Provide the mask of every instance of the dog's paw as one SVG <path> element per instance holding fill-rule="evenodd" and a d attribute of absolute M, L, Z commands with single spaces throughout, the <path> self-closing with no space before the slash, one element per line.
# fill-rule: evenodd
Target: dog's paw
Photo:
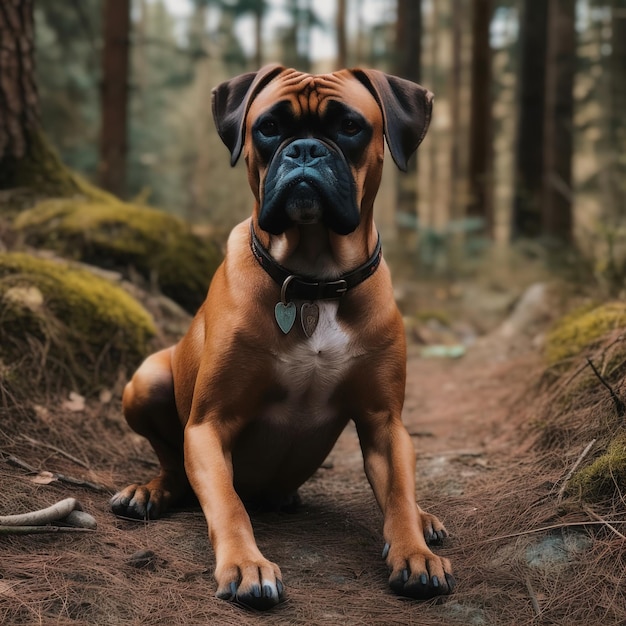
<path fill-rule="evenodd" d="M 110 501 L 110 506 L 114 514 L 123 517 L 127 517 L 135 519 L 157 519 L 166 509 L 170 499 L 168 494 L 162 490 L 150 488 L 148 485 L 142 485 L 132 484 L 114 495 Z"/>
<path fill-rule="evenodd" d="M 417 599 L 427 599 L 452 593 L 456 585 L 449 560 L 438 556 L 429 551 L 415 551 L 407 555 L 401 551 L 395 552 L 389 544 L 385 544 L 383 551 L 383 556 L 392 571 L 389 580 L 390 587 L 396 594 Z"/>
<path fill-rule="evenodd" d="M 444 526 L 437 517 L 433 515 L 420 510 L 420 514 L 422 523 L 424 537 L 428 545 L 433 546 L 443 544 L 444 539 L 448 537 L 448 533 Z"/>
<path fill-rule="evenodd" d="M 284 588 L 278 566 L 266 560 L 241 562 L 238 566 L 234 564 L 219 567 L 215 574 L 218 583 L 217 598 L 238 603 L 247 607 L 260 610 L 266 610 L 271 608 L 284 600 Z"/>

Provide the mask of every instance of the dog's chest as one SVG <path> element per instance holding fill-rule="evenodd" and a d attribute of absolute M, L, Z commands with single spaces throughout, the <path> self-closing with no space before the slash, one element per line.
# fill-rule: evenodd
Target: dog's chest
<path fill-rule="evenodd" d="M 287 417 L 292 413 L 307 414 L 309 418 L 323 420 L 331 416 L 329 401 L 333 392 L 344 378 L 358 350 L 348 331 L 341 326 L 337 318 L 338 301 L 318 301 L 319 313 L 319 321 L 311 337 L 303 339 L 288 349 L 277 353 L 275 363 L 276 376 L 280 385 L 287 390 L 286 398 L 271 409 L 276 418 Z"/>

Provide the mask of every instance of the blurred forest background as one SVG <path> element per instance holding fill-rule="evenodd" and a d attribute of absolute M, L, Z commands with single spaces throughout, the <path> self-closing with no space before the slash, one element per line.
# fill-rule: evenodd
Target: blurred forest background
<path fill-rule="evenodd" d="M 409 339 L 406 418 L 420 454 L 419 481 L 428 508 L 444 510 L 453 534 L 447 552 L 459 573 L 460 588 L 449 602 L 416 605 L 389 597 L 379 550 L 362 551 L 380 532 L 380 518 L 364 477 L 354 431 L 307 489 L 315 503 L 304 516 L 290 515 L 287 535 L 274 533 L 274 517 L 256 526 L 284 569 L 291 590 L 278 621 L 295 625 L 351 623 L 626 625 L 624 526 L 626 470 L 626 332 L 626 0 L 0 0 L 0 479 L 5 511 L 48 507 L 54 494 L 70 490 L 98 516 L 99 533 L 0 540 L 0 624 L 257 623 L 259 619 L 208 596 L 206 523 L 199 512 L 182 512 L 149 528 L 111 517 L 107 497 L 132 478 L 153 473 L 148 446 L 130 433 L 119 411 L 123 386 L 146 354 L 179 340 L 205 295 L 229 229 L 252 211 L 243 162 L 234 169 L 211 121 L 211 89 L 225 79 L 275 61 L 312 72 L 367 65 L 419 82 L 436 94 L 431 128 L 405 175 L 387 159 L 375 214 Z M 152 552 L 156 566 L 144 567 L 132 558 Z"/>
<path fill-rule="evenodd" d="M 400 177 L 388 166 L 377 210 L 379 226 L 386 240 L 417 251 L 420 264 L 453 273 L 490 241 L 505 247 L 512 241 L 531 242 L 525 249 L 529 255 L 574 244 L 598 279 L 611 291 L 620 291 L 626 271 L 626 0 L 551 0 L 544 2 L 513 0 L 334 0 L 92 0 L 70 1 L 38 0 L 34 3 L 36 68 L 42 126 L 64 162 L 90 179 L 127 199 L 149 203 L 222 233 L 250 212 L 249 194 L 240 168 L 230 171 L 227 155 L 214 130 L 210 113 L 210 91 L 219 81 L 274 60 L 312 72 L 359 65 L 375 67 L 422 83 L 436 94 L 433 123 L 409 177 Z"/>

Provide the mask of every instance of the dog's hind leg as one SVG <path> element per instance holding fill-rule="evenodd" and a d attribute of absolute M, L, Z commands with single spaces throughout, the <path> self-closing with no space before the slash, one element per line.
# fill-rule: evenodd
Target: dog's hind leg
<path fill-rule="evenodd" d="M 161 465 L 160 474 L 145 484 L 131 484 L 113 496 L 111 500 L 111 506 L 114 513 L 121 516 L 143 519 L 153 519 L 160 516 L 169 506 L 190 492 L 190 487 L 184 470 L 183 453 L 183 428 L 178 417 L 175 403 L 171 364 L 171 348 L 152 354 L 144 361 L 125 388 L 123 396 L 123 412 L 128 423 L 134 431 L 148 439 L 156 453 Z"/>

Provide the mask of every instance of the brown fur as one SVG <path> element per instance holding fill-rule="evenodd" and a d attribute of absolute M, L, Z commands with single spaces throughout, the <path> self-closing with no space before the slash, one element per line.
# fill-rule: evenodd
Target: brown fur
<path fill-rule="evenodd" d="M 425 540 L 445 536 L 444 525 L 415 505 L 415 457 L 412 442 L 400 419 L 404 399 L 406 351 L 402 320 L 394 301 L 389 271 L 384 261 L 374 274 L 340 299 L 328 333 L 346 341 L 349 357 L 337 356 L 335 361 L 297 361 L 307 339 L 297 324 L 287 336 L 278 329 L 272 312 L 281 291 L 250 252 L 249 219 L 231 232 L 224 261 L 215 274 L 206 299 L 180 343 L 149 357 L 130 380 L 123 397 L 124 413 L 131 427 L 151 441 L 163 468 L 159 476 L 144 486 L 131 485 L 113 497 L 114 510 L 156 517 L 192 487 L 204 512 L 216 558 L 217 596 L 265 609 L 282 599 L 281 570 L 260 553 L 241 497 L 289 496 L 317 469 L 350 419 L 357 425 L 367 475 L 384 516 L 383 536 L 389 547 L 386 560 L 392 571 L 389 584 L 399 593 L 419 598 L 449 593 L 454 583 L 449 562 L 432 553 Z M 381 178 L 385 134 L 389 142 L 388 100 L 395 96 L 380 92 L 384 74 L 360 71 L 368 81 L 347 70 L 328 75 L 312 76 L 272 67 L 253 77 L 261 87 L 247 96 L 239 133 L 255 203 L 251 221 L 259 238 L 276 260 L 294 272 L 333 278 L 367 261 L 378 240 L 373 218 L 373 203 Z M 338 100 L 359 111 L 372 124 L 373 136 L 359 161 L 351 167 L 357 190 L 361 221 L 353 233 L 340 236 L 319 224 L 290 226 L 282 235 L 271 235 L 258 228 L 258 217 L 266 166 L 252 143 L 252 124 L 264 110 L 282 99 L 290 103 L 295 116 L 322 116 L 329 101 Z M 288 409 L 292 419 L 279 421 L 265 417 L 295 394 Z M 302 380 L 291 387 L 289 376 L 279 376 L 281 360 L 302 373 Z M 416 104 L 430 97 L 425 90 L 415 91 Z M 319 377 L 320 384 L 307 386 L 306 376 Z M 306 416 L 317 401 L 321 406 L 316 415 Z M 335 379 L 327 370 L 337 365 Z M 262 85 L 263 72 L 272 79 Z M 418 123 L 415 135 L 426 132 Z"/>

